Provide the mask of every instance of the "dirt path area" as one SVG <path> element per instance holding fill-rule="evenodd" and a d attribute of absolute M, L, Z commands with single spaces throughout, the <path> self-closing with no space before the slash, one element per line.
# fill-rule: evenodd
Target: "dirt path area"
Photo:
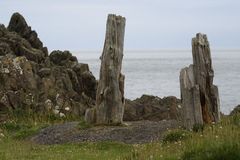
<path fill-rule="evenodd" d="M 178 128 L 179 125 L 177 121 L 173 120 L 169 120 L 167 121 L 160 121 L 156 122 L 150 121 L 145 121 L 125 122 L 125 126 L 98 126 L 90 128 L 84 129 L 79 129 L 79 122 L 70 122 L 62 124 L 51 126 L 41 130 L 38 134 L 30 138 L 32 142 L 40 144 L 57 144 L 70 143 L 89 142 L 110 141 L 114 141 L 132 144 L 141 143 L 146 143 L 161 140 L 164 132 L 169 129 Z"/>

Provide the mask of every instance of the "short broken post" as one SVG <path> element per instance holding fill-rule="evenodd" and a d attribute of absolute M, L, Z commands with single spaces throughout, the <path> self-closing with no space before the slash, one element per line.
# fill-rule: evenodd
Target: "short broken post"
<path fill-rule="evenodd" d="M 192 129 L 194 125 L 208 123 L 217 122 L 220 120 L 219 97 L 218 90 L 217 86 L 213 85 L 213 81 L 214 73 L 212 66 L 211 54 L 210 49 L 209 43 L 206 35 L 198 33 L 196 37 L 192 39 L 192 46 L 193 64 L 181 70 L 180 75 L 180 79 L 181 97 L 183 109 L 183 122 L 184 126 L 188 129 Z"/>
<path fill-rule="evenodd" d="M 123 120 L 124 106 L 125 101 L 124 98 L 124 76 L 121 72 L 123 55 L 124 38 L 125 26 L 125 18 L 123 17 L 110 14 L 108 16 L 106 34 L 104 47 L 103 52 L 101 58 L 101 62 L 100 77 L 97 90 L 96 101 L 96 106 L 93 108 L 86 111 L 85 117 L 85 121 L 89 123 L 100 124 L 114 125 L 121 124 Z"/>

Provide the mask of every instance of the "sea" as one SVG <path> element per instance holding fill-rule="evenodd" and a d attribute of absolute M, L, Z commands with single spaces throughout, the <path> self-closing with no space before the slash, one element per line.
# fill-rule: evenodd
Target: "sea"
<path fill-rule="evenodd" d="M 192 64 L 192 55 L 191 50 L 152 50 L 147 51 L 139 50 L 134 51 L 124 51 L 123 65 L 122 72 L 125 76 L 125 97 L 132 100 L 142 96 L 144 94 L 152 95 L 160 97 L 173 96 L 180 98 L 180 92 L 179 75 L 181 69 Z M 225 114 L 229 114 L 234 107 L 240 104 L 240 50 L 211 50 L 212 59 L 212 63 L 214 71 L 214 84 L 218 86 L 220 98 L 220 110 Z M 101 61 L 100 62 L 101 51 L 82 51 L 73 53 L 78 59 L 80 63 L 87 63 L 91 71 L 98 80 L 99 76 L 99 73 Z"/>

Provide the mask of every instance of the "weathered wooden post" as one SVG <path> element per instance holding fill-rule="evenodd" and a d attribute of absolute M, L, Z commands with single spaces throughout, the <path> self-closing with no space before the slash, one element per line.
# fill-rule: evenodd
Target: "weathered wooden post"
<path fill-rule="evenodd" d="M 92 109 L 86 110 L 85 120 L 90 123 L 101 124 L 118 124 L 122 123 L 124 110 L 124 102 L 125 104 L 124 95 L 124 76 L 121 72 L 123 55 L 124 40 L 125 24 L 125 18 L 123 17 L 110 14 L 108 16 L 106 34 L 104 47 L 103 52 L 101 58 L 101 62 L 100 77 L 97 90 L 96 103 L 96 107 Z"/>
<path fill-rule="evenodd" d="M 180 81 L 181 97 L 183 109 L 183 123 L 186 128 L 190 129 L 192 128 L 194 124 L 203 124 L 202 112 L 200 99 L 200 95 L 199 86 L 195 84 L 195 78 L 193 74 L 193 65 L 189 65 L 191 66 L 182 69 L 180 73 Z"/>
<path fill-rule="evenodd" d="M 192 39 L 192 45 L 193 65 L 191 65 L 187 68 L 182 69 L 180 75 L 180 82 L 181 94 L 183 109 L 183 116 L 184 126 L 189 129 L 193 127 L 194 124 L 201 124 L 206 123 L 217 122 L 220 120 L 219 101 L 218 88 L 213 83 L 214 72 L 212 68 L 212 64 L 210 48 L 208 40 L 206 35 L 198 33 L 195 38 Z"/>

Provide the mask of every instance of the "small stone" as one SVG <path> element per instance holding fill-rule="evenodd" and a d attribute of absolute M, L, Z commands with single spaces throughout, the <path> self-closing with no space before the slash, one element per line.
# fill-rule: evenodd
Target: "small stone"
<path fill-rule="evenodd" d="M 0 133 L 0 137 L 2 137 L 2 138 L 6 136 L 2 133 Z"/>
<path fill-rule="evenodd" d="M 52 109 L 53 104 L 51 100 L 49 99 L 48 98 L 45 102 L 45 107 L 47 110 L 48 111 Z"/>
<path fill-rule="evenodd" d="M 60 111 L 55 109 L 54 111 L 53 109 L 53 112 L 55 115 L 59 114 Z"/>
<path fill-rule="evenodd" d="M 71 109 L 69 107 L 65 107 L 65 110 L 68 111 Z"/>
<path fill-rule="evenodd" d="M 3 68 L 3 73 L 7 73 L 6 74 L 10 73 L 9 69 L 7 68 Z"/>
<path fill-rule="evenodd" d="M 58 115 L 62 118 L 66 117 L 64 113 L 61 113 Z"/>
<path fill-rule="evenodd" d="M 59 110 L 60 108 L 57 104 L 55 107 L 55 110 Z"/>

